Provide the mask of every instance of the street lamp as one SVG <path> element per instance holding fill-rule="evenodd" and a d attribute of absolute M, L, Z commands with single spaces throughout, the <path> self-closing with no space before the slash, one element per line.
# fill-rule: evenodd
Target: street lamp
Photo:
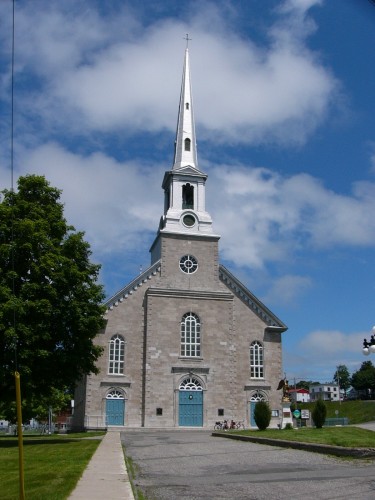
<path fill-rule="evenodd" d="M 375 353 L 375 326 L 373 326 L 372 331 L 373 334 L 371 335 L 370 342 L 369 342 L 365 339 L 364 338 L 363 344 L 363 348 L 362 350 L 363 354 L 367 356 L 368 355 L 371 353 Z"/>

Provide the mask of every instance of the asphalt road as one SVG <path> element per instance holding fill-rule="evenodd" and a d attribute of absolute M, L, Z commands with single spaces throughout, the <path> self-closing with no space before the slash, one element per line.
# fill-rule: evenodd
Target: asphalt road
<path fill-rule="evenodd" d="M 272 500 L 276 499 L 301 500 L 350 499 L 375 499 L 375 461 L 341 459 L 314 453 L 211 437 L 211 431 L 190 431 L 128 430 L 121 435 L 126 455 L 132 458 L 136 471 L 135 483 L 143 492 L 148 500 L 195 500 L 199 499 L 226 500 Z"/>

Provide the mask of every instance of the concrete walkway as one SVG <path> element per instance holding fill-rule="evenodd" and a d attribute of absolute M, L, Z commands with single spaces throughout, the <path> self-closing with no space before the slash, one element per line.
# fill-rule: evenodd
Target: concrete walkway
<path fill-rule="evenodd" d="M 76 487 L 68 499 L 73 500 L 115 500 L 119 499 L 124 500 L 134 500 L 133 494 L 125 464 L 123 451 L 119 431 L 108 431 L 99 445 Z"/>

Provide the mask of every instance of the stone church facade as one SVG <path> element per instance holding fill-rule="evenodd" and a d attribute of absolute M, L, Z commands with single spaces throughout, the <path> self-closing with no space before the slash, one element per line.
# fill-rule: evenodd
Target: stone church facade
<path fill-rule="evenodd" d="M 281 335 L 288 328 L 234 276 L 219 261 L 219 235 L 214 233 L 212 219 L 205 206 L 205 191 L 207 176 L 198 167 L 193 109 L 190 80 L 189 53 L 186 49 L 183 73 L 173 168 L 165 173 L 162 185 L 164 192 L 164 213 L 161 218 L 156 238 L 151 248 L 151 266 L 107 301 L 106 326 L 97 336 L 96 343 L 105 349 L 98 362 L 99 374 L 88 376 L 78 384 L 75 396 L 74 428 L 98 429 L 115 426 L 158 428 L 213 428 L 216 421 L 225 419 L 244 420 L 246 427 L 255 427 L 253 413 L 257 401 L 268 400 L 272 413 L 271 426 L 275 427 L 281 422 L 281 394 L 276 389 L 282 376 L 282 350 Z"/>

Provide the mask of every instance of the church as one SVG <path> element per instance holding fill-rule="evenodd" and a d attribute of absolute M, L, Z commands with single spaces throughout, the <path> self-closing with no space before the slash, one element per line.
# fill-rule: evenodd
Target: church
<path fill-rule="evenodd" d="M 91 430 L 117 426 L 155 428 L 213 428 L 216 421 L 225 419 L 245 422 L 245 427 L 255 427 L 254 410 L 257 401 L 267 401 L 272 411 L 271 427 L 277 427 L 282 416 L 281 395 L 277 388 L 282 375 L 282 334 L 288 328 L 227 269 L 219 261 L 219 235 L 215 233 L 212 218 L 206 210 L 205 195 L 207 176 L 198 166 L 189 59 L 188 46 L 185 51 L 173 166 L 164 175 L 162 186 L 164 193 L 164 208 L 155 239 L 150 250 L 152 265 L 106 301 L 106 326 L 97 336 L 95 342 L 105 349 L 97 363 L 99 374 L 86 376 L 76 387 L 73 427 Z"/>

